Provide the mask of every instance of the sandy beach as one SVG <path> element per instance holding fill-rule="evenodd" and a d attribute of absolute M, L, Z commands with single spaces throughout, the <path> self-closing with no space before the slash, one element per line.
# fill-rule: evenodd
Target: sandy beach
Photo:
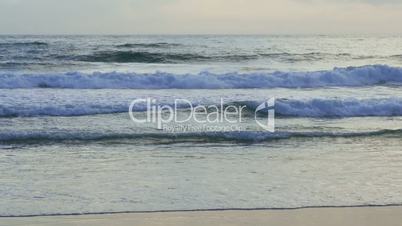
<path fill-rule="evenodd" d="M 238 210 L 216 211 L 203 211 L 169 212 L 145 213 L 105 214 L 92 215 L 58 216 L 20 217 L 0 218 L 0 226 L 48 226 L 52 225 L 65 226 L 134 226 L 138 225 L 157 226 L 185 226 L 216 225 L 227 226 L 260 225 L 293 226 L 297 225 L 322 226 L 380 226 L 399 226 L 402 221 L 402 206 L 391 206 L 389 207 L 354 207 L 332 208 L 310 208 L 287 210 Z"/>

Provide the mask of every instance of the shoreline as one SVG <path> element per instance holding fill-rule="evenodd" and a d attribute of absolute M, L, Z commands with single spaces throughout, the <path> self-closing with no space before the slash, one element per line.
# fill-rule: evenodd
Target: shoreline
<path fill-rule="evenodd" d="M 399 225 L 402 220 L 402 205 L 388 205 L 386 206 L 365 206 L 343 207 L 307 207 L 288 209 L 255 209 L 237 210 L 233 209 L 219 210 L 211 210 L 148 212 L 114 213 L 74 215 L 68 215 L 9 217 L 0 217 L 0 225 L 15 226 L 21 226 L 25 225 L 36 226 L 48 226 L 52 225 L 65 226 L 81 225 L 84 226 L 102 226 L 106 225 L 123 226 L 149 225 L 180 226 L 219 225 L 225 226 L 256 225 L 265 225 L 269 224 L 276 225 L 293 226 L 298 225 L 321 226 L 325 225 L 348 226 L 376 226 L 381 225 L 388 226 Z"/>
<path fill-rule="evenodd" d="M 402 209 L 402 204 L 385 204 L 383 205 L 369 204 L 367 205 L 353 205 L 347 206 L 349 205 L 331 206 L 303 206 L 299 207 L 267 208 L 222 208 L 200 209 L 193 209 L 161 210 L 128 211 L 104 212 L 99 212 L 77 213 L 61 213 L 49 214 L 15 215 L 0 215 L 0 219 L 5 218 L 18 218 L 41 217 L 51 217 L 74 216 L 99 215 L 129 214 L 141 214 L 164 213 L 175 213 L 198 212 L 214 212 L 237 211 L 282 211 L 291 210 L 314 209 L 345 208 L 367 208 L 390 207 L 401 207 Z"/>

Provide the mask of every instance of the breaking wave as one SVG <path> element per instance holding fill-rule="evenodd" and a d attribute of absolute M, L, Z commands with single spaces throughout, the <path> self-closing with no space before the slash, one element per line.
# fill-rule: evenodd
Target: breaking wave
<path fill-rule="evenodd" d="M 395 98 L 383 99 L 364 99 L 360 100 L 358 99 L 350 98 L 348 99 L 317 99 L 299 100 L 279 99 L 276 101 L 275 108 L 276 115 L 288 117 L 353 117 L 376 116 L 402 116 L 402 99 Z M 246 102 L 245 105 L 254 110 L 262 102 Z"/>
<path fill-rule="evenodd" d="M 349 98 L 347 99 L 310 99 L 302 100 L 276 99 L 275 110 L 276 116 L 291 117 L 314 117 L 318 118 L 341 117 L 358 117 L 381 116 L 402 116 L 402 99 L 397 98 L 377 99 L 359 99 Z M 72 102 L 64 104 L 60 103 L 42 102 L 30 105 L 0 105 L 0 117 L 24 117 L 47 116 L 77 116 L 103 114 L 122 113 L 128 112 L 129 106 L 131 100 L 123 100 L 116 102 L 110 102 L 106 100 L 105 102 L 92 103 L 89 101 L 82 101 L 76 104 Z M 227 104 L 234 104 L 240 106 L 246 106 L 246 110 L 254 112 L 257 106 L 264 102 L 262 101 L 253 101 L 233 102 Z M 135 105 L 133 111 L 142 112 L 146 110 L 146 103 Z M 183 110 L 189 108 L 189 104 L 185 104 L 177 106 Z M 163 102 L 160 105 L 168 105 L 173 106 L 175 103 Z M 202 103 L 198 102 L 192 104 L 195 106 Z"/>
<path fill-rule="evenodd" d="M 338 68 L 326 71 L 304 72 L 294 72 L 252 73 L 246 74 L 236 73 L 216 74 L 208 72 L 202 72 L 198 74 L 177 74 L 158 72 L 150 74 L 128 73 L 121 73 L 117 72 L 103 73 L 97 72 L 90 74 L 75 72 L 60 74 L 55 73 L 41 74 L 20 74 L 6 73 L 0 74 L 0 88 L 60 88 L 83 89 L 100 89 L 104 88 L 115 89 L 227 89 L 250 88 L 273 88 L 277 87 L 286 88 L 299 88 L 332 87 L 339 86 L 352 87 L 382 85 L 402 85 L 402 68 L 398 67 L 392 67 L 385 65 L 367 65 L 369 66 Z M 138 58 L 148 59 L 150 56 L 137 55 Z M 156 60 L 160 57 L 155 55 Z M 117 58 L 124 57 L 118 55 Z"/>

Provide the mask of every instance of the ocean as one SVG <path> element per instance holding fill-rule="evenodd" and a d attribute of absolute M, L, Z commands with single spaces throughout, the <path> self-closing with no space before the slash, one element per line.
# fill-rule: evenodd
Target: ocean
<path fill-rule="evenodd" d="M 86 36 L 8 36 L 2 35 L 0 42 L 0 216 L 14 216 L 179 210 L 223 209 L 288 208 L 320 206 L 402 205 L 402 36 L 337 36 L 313 35 L 297 36 L 176 35 Z M 163 106 L 163 110 L 149 113 L 150 106 Z M 274 127 L 274 131 L 265 128 L 267 120 Z M 150 115 L 154 120 L 143 122 L 135 119 L 148 119 Z M 185 124 L 176 120 L 176 115 L 179 119 L 188 118 Z M 215 115 L 217 120 L 205 121 Z M 271 112 L 275 118 L 266 119 Z"/>

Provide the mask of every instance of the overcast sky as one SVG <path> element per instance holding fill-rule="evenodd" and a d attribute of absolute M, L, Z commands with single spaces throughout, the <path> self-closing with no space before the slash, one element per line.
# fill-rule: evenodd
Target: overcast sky
<path fill-rule="evenodd" d="M 373 33 L 402 34 L 402 0 L 0 0 L 0 33 L 5 34 L 294 34 Z"/>

